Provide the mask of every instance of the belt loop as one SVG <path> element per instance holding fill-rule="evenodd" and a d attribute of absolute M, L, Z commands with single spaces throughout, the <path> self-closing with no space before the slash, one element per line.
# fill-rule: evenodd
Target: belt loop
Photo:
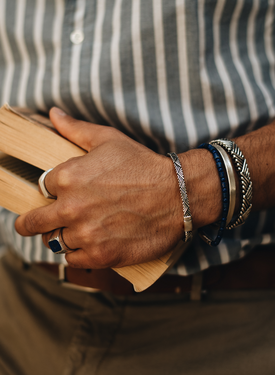
<path fill-rule="evenodd" d="M 201 272 L 194 274 L 192 277 L 192 283 L 190 295 L 190 300 L 193 301 L 199 301 L 201 300 L 201 296 L 203 277 L 203 272 Z"/>
<path fill-rule="evenodd" d="M 61 283 L 65 281 L 65 265 L 61 263 L 58 266 L 58 272 L 59 270 L 58 278 Z"/>

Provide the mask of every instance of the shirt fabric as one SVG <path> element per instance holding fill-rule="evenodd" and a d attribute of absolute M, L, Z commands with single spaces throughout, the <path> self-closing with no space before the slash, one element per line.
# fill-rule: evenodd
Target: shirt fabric
<path fill-rule="evenodd" d="M 274 1 L 269 0 L 150 0 L 0 0 L 0 102 L 18 106 L 26 106 L 46 114 L 53 105 L 60 107 L 76 118 L 114 127 L 159 153 L 165 154 L 170 151 L 181 153 L 216 138 L 238 136 L 263 126 L 271 121 L 275 114 L 275 44 Z M 186 275 L 242 257 L 257 245 L 275 243 L 274 222 L 274 209 L 251 214 L 244 226 L 226 232 L 219 246 L 211 248 L 196 235 L 191 245 L 170 272 Z M 3 246 L 10 245 L 27 261 L 65 262 L 64 255 L 55 255 L 42 244 L 41 236 L 23 238 L 14 231 L 15 214 L 1 208 L 0 215 L 0 233 Z"/>

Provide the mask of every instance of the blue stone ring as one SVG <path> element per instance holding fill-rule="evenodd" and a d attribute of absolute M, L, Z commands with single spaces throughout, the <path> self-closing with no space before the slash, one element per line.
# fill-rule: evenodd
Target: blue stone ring
<path fill-rule="evenodd" d="M 58 254 L 69 253 L 74 251 L 74 250 L 69 248 L 65 243 L 63 239 L 62 232 L 63 234 L 63 228 L 59 229 L 58 229 L 53 232 L 53 236 L 48 242 L 48 244 L 53 253 Z"/>

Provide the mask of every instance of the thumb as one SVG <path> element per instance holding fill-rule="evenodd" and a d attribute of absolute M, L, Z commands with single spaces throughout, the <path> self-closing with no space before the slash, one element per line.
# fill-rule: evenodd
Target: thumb
<path fill-rule="evenodd" d="M 93 148 L 97 146 L 102 143 L 99 135 L 102 128 L 102 126 L 75 119 L 67 114 L 62 110 L 54 106 L 50 111 L 50 119 L 54 126 L 61 135 L 85 150 L 89 152 Z"/>

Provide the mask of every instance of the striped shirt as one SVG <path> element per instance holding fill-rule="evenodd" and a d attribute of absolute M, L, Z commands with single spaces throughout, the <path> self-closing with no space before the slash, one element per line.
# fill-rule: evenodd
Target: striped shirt
<path fill-rule="evenodd" d="M 182 152 L 218 137 L 233 137 L 249 132 L 270 122 L 275 113 L 275 5 L 273 0 L 80 0 L 0 0 L 0 102 L 18 106 L 27 106 L 46 113 L 53 105 L 58 106 L 77 118 L 112 126 L 118 129 L 157 152 L 164 154 L 169 151 Z M 216 264 L 226 263 L 242 257 L 258 244 L 275 243 L 274 223 L 274 210 L 251 214 L 245 225 L 227 232 L 218 247 L 211 248 L 195 236 L 193 243 L 170 272 L 188 275 Z M 24 238 L 15 233 L 14 226 L 15 215 L 1 208 L 0 215 L 1 244 L 11 246 L 28 261 L 65 262 L 64 257 L 55 255 L 43 246 L 40 236 Z"/>

